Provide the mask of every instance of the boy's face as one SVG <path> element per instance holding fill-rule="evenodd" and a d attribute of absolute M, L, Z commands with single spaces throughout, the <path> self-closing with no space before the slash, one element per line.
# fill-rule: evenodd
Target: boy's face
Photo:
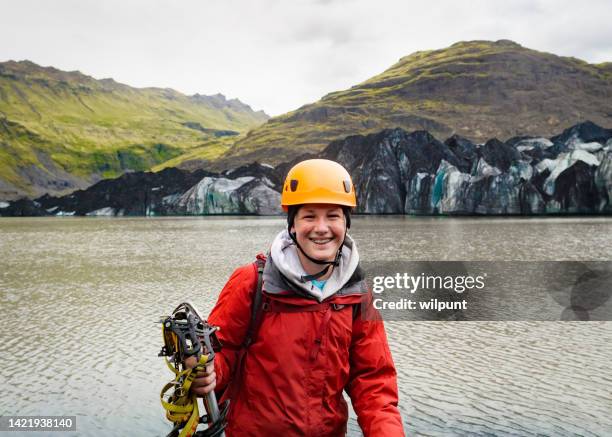
<path fill-rule="evenodd" d="M 346 226 L 344 214 L 342 208 L 336 205 L 320 204 L 307 204 L 300 207 L 295 217 L 294 224 L 291 231 L 296 233 L 296 238 L 301 248 L 311 257 L 318 260 L 327 261 L 333 261 L 344 239 Z"/>

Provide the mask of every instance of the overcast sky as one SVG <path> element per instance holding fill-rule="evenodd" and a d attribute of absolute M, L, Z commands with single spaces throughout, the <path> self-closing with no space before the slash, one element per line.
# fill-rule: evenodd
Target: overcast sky
<path fill-rule="evenodd" d="M 109 77 L 132 86 L 170 87 L 188 94 L 223 94 L 230 98 L 238 98 L 257 110 L 262 109 L 271 115 L 277 115 L 317 100 L 329 92 L 347 88 L 385 70 L 400 58 L 415 51 L 442 48 L 461 40 L 486 39 L 510 39 L 530 48 L 583 59 L 590 62 L 612 61 L 612 1 L 608 0 L 448 0 L 407 1 L 369 0 L 0 0 L 0 61 L 29 59 L 39 64 L 66 70 L 78 70 L 99 79 Z"/>

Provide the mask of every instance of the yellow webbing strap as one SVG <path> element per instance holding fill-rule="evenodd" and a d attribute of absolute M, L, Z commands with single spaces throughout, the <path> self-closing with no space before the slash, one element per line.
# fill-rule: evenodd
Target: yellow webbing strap
<path fill-rule="evenodd" d="M 178 437 L 191 437 L 195 432 L 199 422 L 199 412 L 196 393 L 190 393 L 190 387 L 198 372 L 205 369 L 205 366 L 208 360 L 208 355 L 202 355 L 197 365 L 193 368 L 178 372 L 170 362 L 166 358 L 166 364 L 175 374 L 175 379 L 167 384 L 163 387 L 160 396 L 162 405 L 166 411 L 166 418 L 176 424 L 186 422 Z M 168 401 L 165 400 L 166 393 L 173 388 L 175 389 L 168 397 Z M 177 387 L 182 376 L 184 380 L 181 387 Z"/>

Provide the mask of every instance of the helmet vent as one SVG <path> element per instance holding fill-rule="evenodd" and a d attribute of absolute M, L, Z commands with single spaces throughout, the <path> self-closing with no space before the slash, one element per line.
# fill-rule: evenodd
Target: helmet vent
<path fill-rule="evenodd" d="M 343 183 L 345 192 L 348 193 L 350 193 L 351 189 L 351 185 L 350 181 L 346 180 L 344 180 Z"/>
<path fill-rule="evenodd" d="M 292 192 L 295 192 L 297 189 L 298 184 L 298 180 L 294 179 L 293 178 L 290 182 L 290 187 Z"/>

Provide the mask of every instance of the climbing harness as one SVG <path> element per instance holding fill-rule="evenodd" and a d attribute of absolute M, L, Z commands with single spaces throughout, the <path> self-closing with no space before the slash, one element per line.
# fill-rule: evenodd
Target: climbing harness
<path fill-rule="evenodd" d="M 166 418 L 174 423 L 174 427 L 167 437 L 224 437 L 224 432 L 229 401 L 224 402 L 219 409 L 214 391 L 207 394 L 204 400 L 204 407 L 206 414 L 200 417 L 200 410 L 197 395 L 189 391 L 198 371 L 204 371 L 207 364 L 213 362 L 215 352 L 219 351 L 221 346 L 216 336 L 216 332 L 219 328 L 210 325 L 202 319 L 192 304 L 186 302 L 180 304 L 173 312 L 171 316 L 165 316 L 161 318 L 164 345 L 158 356 L 163 356 L 169 369 L 175 374 L 175 379 L 163 387 L 160 396 L 162 405 L 166 411 Z M 186 368 L 185 359 L 195 357 L 198 364 L 192 368 Z M 197 431 L 197 427 L 201 423 L 209 424 L 206 429 Z"/>

